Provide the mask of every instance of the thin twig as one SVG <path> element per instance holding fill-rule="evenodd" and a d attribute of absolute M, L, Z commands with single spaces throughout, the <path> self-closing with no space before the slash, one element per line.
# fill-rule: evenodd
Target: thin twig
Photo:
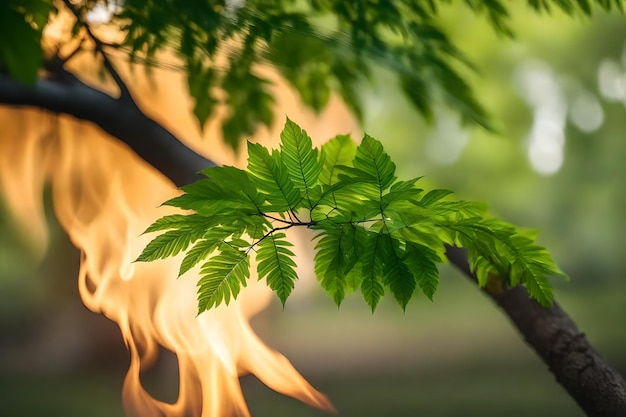
<path fill-rule="evenodd" d="M 88 24 L 83 18 L 80 13 L 71 2 L 70 0 L 63 0 L 63 2 L 76 18 L 84 27 L 87 34 L 96 45 L 96 51 L 100 53 L 103 58 L 103 64 L 106 69 L 119 89 L 120 91 L 120 100 L 129 100 L 134 103 L 131 93 L 105 52 L 104 47 L 108 45 L 99 39 L 93 32 Z"/>
<path fill-rule="evenodd" d="M 268 237 L 278 231 L 288 230 L 293 227 L 308 227 L 313 226 L 318 223 L 312 221 L 310 222 L 290 223 L 285 226 L 277 227 L 269 231 L 257 241 L 252 244 L 248 249 L 247 252 L 254 250 L 255 247 Z"/>
<path fill-rule="evenodd" d="M 262 212 L 259 213 L 264 217 L 274 221 L 280 222 L 286 224 L 295 224 L 295 222 L 291 221 L 289 221 L 272 216 Z"/>

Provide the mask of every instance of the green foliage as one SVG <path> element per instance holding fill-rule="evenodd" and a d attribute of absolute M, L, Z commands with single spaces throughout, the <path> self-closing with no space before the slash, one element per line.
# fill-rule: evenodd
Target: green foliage
<path fill-rule="evenodd" d="M 303 102 L 318 113 L 326 106 L 333 91 L 339 94 L 358 118 L 362 118 L 361 102 L 358 91 L 363 82 L 367 82 L 373 69 L 382 67 L 394 73 L 400 86 L 416 109 L 427 119 L 432 119 L 434 103 L 443 102 L 460 113 L 464 121 L 490 128 L 489 118 L 474 94 L 465 74 L 475 69 L 448 37 L 438 20 L 439 9 L 450 2 L 442 0 L 421 1 L 403 0 L 381 2 L 373 0 L 332 1 L 326 0 L 295 1 L 291 0 L 229 2 L 222 0 L 199 2 L 195 0 L 165 1 L 126 0 L 122 2 L 107 0 L 104 4 L 117 6 L 111 20 L 127 35 L 121 44 L 105 44 L 104 50 L 117 49 L 118 54 L 126 54 L 131 62 L 143 62 L 148 65 L 179 66 L 163 61 L 158 52 L 173 51 L 181 58 L 190 94 L 195 102 L 193 112 L 202 127 L 220 106 L 228 109 L 222 127 L 224 140 L 236 150 L 242 136 L 249 136 L 261 125 L 270 125 L 274 119 L 273 108 L 274 100 L 269 79 L 259 71 L 259 64 L 270 64 L 297 90 Z M 9 0 L 0 2 L 0 70 L 24 82 L 33 83 L 45 62 L 40 43 L 42 30 L 54 8 L 52 0 Z M 590 16 L 596 6 L 605 10 L 622 9 L 622 0 L 528 0 L 528 6 L 539 13 L 557 9 L 572 15 Z M 482 14 L 498 33 L 511 37 L 509 3 L 502 0 L 467 0 L 463 3 L 477 14 Z M 73 36 L 84 39 L 87 13 L 102 2 L 83 0 L 71 3 L 78 20 L 72 28 Z"/>
<path fill-rule="evenodd" d="M 438 11 L 447 1 L 431 1 L 401 0 L 382 2 L 371 0 L 338 1 L 312 0 L 305 2 L 290 0 L 263 1 L 250 0 L 238 5 L 217 0 L 206 3 L 191 1 L 147 3 L 143 0 L 126 0 L 117 17 L 128 23 L 125 44 L 134 58 L 143 57 L 150 62 L 157 51 L 166 47 L 175 49 L 184 60 L 189 79 L 190 92 L 196 101 L 195 113 L 202 126 L 218 104 L 226 105 L 231 111 L 223 127 L 224 139 L 236 149 L 242 136 L 251 134 L 257 125 L 268 124 L 273 120 L 272 97 L 268 82 L 254 67 L 259 63 L 269 63 L 298 91 L 303 102 L 319 113 L 326 105 L 333 90 L 338 92 L 358 117 L 363 117 L 357 86 L 368 79 L 374 67 L 383 67 L 396 74 L 399 84 L 411 102 L 427 119 L 431 118 L 435 101 L 443 101 L 461 114 L 464 120 L 490 128 L 488 116 L 474 95 L 469 83 L 459 74 L 460 67 L 473 68 L 447 36 L 437 19 Z M 622 0 L 528 0 L 529 6 L 538 12 L 549 12 L 557 8 L 571 15 L 591 15 L 594 3 L 605 10 L 621 9 Z M 465 5 L 478 14 L 483 14 L 497 32 L 511 37 L 509 3 L 501 0 L 465 0 Z M 225 98 L 217 99 L 216 90 L 225 91 Z"/>
<path fill-rule="evenodd" d="M 5 0 L 0 3 L 0 73 L 7 71 L 12 77 L 26 84 L 33 84 L 37 79 L 38 73 L 44 62 L 44 56 L 41 45 L 41 38 L 43 29 L 47 23 L 49 15 L 55 10 L 51 0 Z"/>
<path fill-rule="evenodd" d="M 432 300 L 438 285 L 437 265 L 443 262 L 446 244 L 467 248 L 471 267 L 483 287 L 496 278 L 507 286 L 524 285 L 532 297 L 546 307 L 552 303 L 552 291 L 547 276 L 562 274 L 547 251 L 535 243 L 533 235 L 488 215 L 483 204 L 449 199 L 449 190 L 433 190 L 426 193 L 417 186 L 419 178 L 407 181 L 398 180 L 395 175 L 395 166 L 379 141 L 365 134 L 358 147 L 346 136 L 338 136 L 323 145 L 321 152 L 313 148 L 311 139 L 298 125 L 287 119 L 281 138 L 280 150 L 269 151 L 259 144 L 248 144 L 249 155 L 247 171 L 231 167 L 215 167 L 202 172 L 207 178 L 182 188 L 185 193 L 170 200 L 165 204 L 194 212 L 166 216 L 153 223 L 145 232 L 163 232 L 146 246 L 137 261 L 150 261 L 174 255 L 190 247 L 182 261 L 180 275 L 202 262 L 199 285 L 199 312 L 234 299 L 249 277 L 249 256 L 256 253 L 258 278 L 264 279 L 284 304 L 295 285 L 296 278 L 294 256 L 284 231 L 301 226 L 315 231 L 315 272 L 321 285 L 339 306 L 347 294 L 358 289 L 373 312 L 385 291 L 389 291 L 403 309 L 418 290 Z"/>

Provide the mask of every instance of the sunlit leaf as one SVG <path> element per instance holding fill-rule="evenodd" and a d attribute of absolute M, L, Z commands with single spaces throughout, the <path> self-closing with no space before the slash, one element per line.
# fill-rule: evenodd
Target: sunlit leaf
<path fill-rule="evenodd" d="M 232 167 L 217 167 L 202 171 L 207 178 L 182 188 L 183 194 L 165 203 L 194 213 L 169 215 L 155 221 L 145 232 L 164 232 L 147 245 L 139 260 L 147 261 L 174 255 L 190 246 L 181 264 L 180 275 L 202 262 L 199 296 L 200 312 L 236 297 L 249 275 L 248 251 L 256 251 L 257 272 L 277 294 L 283 305 L 293 289 L 297 278 L 293 253 L 283 230 L 300 227 L 316 230 L 314 269 L 320 284 L 339 306 L 349 292 L 360 289 L 366 303 L 374 311 L 387 288 L 404 310 L 418 286 L 431 301 L 437 289 L 439 278 L 437 265 L 442 263 L 446 244 L 467 248 L 469 265 L 482 288 L 499 279 L 503 286 L 525 285 L 531 297 L 546 307 L 552 302 L 552 289 L 547 277 L 563 274 L 545 249 L 535 243 L 536 233 L 518 229 L 508 223 L 488 216 L 485 204 L 451 199 L 449 190 L 436 189 L 425 193 L 416 185 L 419 179 L 397 180 L 393 163 L 380 142 L 366 135 L 358 147 L 346 136 L 339 136 L 323 147 L 320 159 L 307 134 L 291 121 L 287 120 L 280 149 L 271 153 L 261 145 L 249 144 L 248 172 Z"/>
<path fill-rule="evenodd" d="M 260 145 L 248 142 L 248 169 L 253 176 L 253 180 L 260 190 L 266 192 L 270 201 L 270 206 L 266 209 L 271 212 L 282 212 L 290 210 L 294 210 L 303 197 L 299 191 L 290 180 L 289 174 L 286 167 L 276 152 L 271 156 L 267 149 Z"/>
<path fill-rule="evenodd" d="M 235 299 L 239 293 L 241 288 L 247 286 L 247 280 L 250 276 L 248 255 L 243 251 L 235 249 L 227 244 L 222 244 L 219 248 L 220 253 L 210 258 L 201 268 L 201 277 L 198 283 L 198 314 L 222 303 L 228 305 L 232 299 Z"/>
<path fill-rule="evenodd" d="M 377 186 L 380 193 L 390 187 L 395 180 L 395 164 L 393 163 L 380 142 L 366 134 L 357 149 L 353 164 L 355 168 L 369 175 Z"/>
<path fill-rule="evenodd" d="M 314 270 L 322 287 L 328 292 L 339 307 L 345 296 L 348 285 L 347 276 L 357 260 L 354 256 L 354 241 L 349 239 L 348 234 L 353 232 L 352 228 L 348 225 L 338 225 L 331 221 L 327 221 L 319 224 L 317 228 L 324 230 L 315 238 L 319 239 L 315 247 L 316 252 L 314 260 Z"/>
<path fill-rule="evenodd" d="M 428 247 L 414 243 L 407 243 L 405 263 L 413 275 L 419 287 L 428 298 L 432 300 L 438 286 L 439 280 L 439 275 L 437 265 L 441 260 L 435 251 Z"/>
<path fill-rule="evenodd" d="M 364 299 L 373 312 L 374 312 L 378 303 L 384 294 L 384 289 L 382 284 L 383 266 L 383 241 L 381 235 L 377 233 L 368 233 L 365 237 L 363 244 L 363 249 L 361 261 L 363 278 L 361 282 L 361 292 Z"/>
<path fill-rule="evenodd" d="M 223 241 L 222 239 L 217 239 L 205 236 L 205 238 L 196 242 L 190 250 L 185 255 L 181 263 L 178 276 L 182 275 L 199 263 L 207 258 Z"/>
<path fill-rule="evenodd" d="M 193 242 L 202 237 L 206 230 L 202 228 L 198 228 L 191 230 L 186 230 L 182 229 L 170 230 L 156 237 L 147 245 L 139 256 L 136 261 L 141 262 L 153 261 L 159 259 L 164 259 L 177 254 L 186 249 Z"/>
<path fill-rule="evenodd" d="M 259 243 L 256 258 L 258 263 L 257 267 L 259 279 L 265 278 L 269 287 L 276 292 L 283 306 L 294 287 L 295 282 L 298 278 L 295 269 L 296 265 L 292 258 L 296 255 L 287 248 L 294 245 L 287 241 L 285 233 L 270 233 L 264 240 Z"/>
<path fill-rule="evenodd" d="M 325 185 L 332 185 L 337 181 L 339 172 L 338 166 L 346 166 L 350 165 L 355 156 L 357 146 L 349 135 L 339 135 L 324 144 L 321 148 L 322 162 L 323 162 L 319 178 L 320 182 Z"/>
<path fill-rule="evenodd" d="M 400 246 L 400 242 L 387 234 L 380 235 L 384 246 L 384 255 L 383 276 L 384 282 L 389 288 L 394 297 L 404 311 L 415 290 L 416 286 L 416 280 L 413 274 L 412 275 L 404 260 L 405 256 L 404 250 Z"/>
<path fill-rule="evenodd" d="M 313 149 L 311 139 L 304 130 L 287 118 L 285 126 L 281 134 L 281 143 L 282 159 L 288 171 L 290 179 L 294 183 L 296 187 L 303 191 L 305 195 L 305 202 L 309 208 L 313 208 L 312 192 L 317 183 L 321 170 L 321 165 L 318 159 L 318 153 L 317 149 Z"/>

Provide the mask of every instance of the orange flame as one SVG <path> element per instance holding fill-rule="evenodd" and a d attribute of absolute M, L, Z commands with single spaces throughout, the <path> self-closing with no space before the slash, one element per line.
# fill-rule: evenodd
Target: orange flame
<path fill-rule="evenodd" d="M 45 181 L 51 182 L 54 208 L 59 221 L 81 253 L 79 287 L 82 300 L 90 310 L 103 314 L 118 324 L 132 358 L 123 388 L 123 401 L 129 414 L 148 417 L 157 415 L 217 417 L 250 415 L 239 384 L 239 376 L 252 373 L 272 389 L 316 407 L 332 411 L 332 405 L 301 376 L 284 356 L 263 344 L 250 327 L 249 319 L 268 304 L 271 298 L 269 290 L 253 278 L 235 302 L 196 316 L 196 295 L 197 269 L 176 280 L 180 257 L 147 264 L 133 262 L 151 237 L 140 235 L 151 222 L 168 213 L 158 205 L 178 192 L 173 185 L 119 142 L 109 137 L 89 123 L 32 109 L 0 109 L 0 191 L 22 228 L 33 237 L 40 251 L 45 248 L 46 228 L 43 212 L 42 191 Z M 126 80 L 132 80 L 133 94 L 146 113 L 169 124 L 168 128 L 206 156 L 220 163 L 240 164 L 245 156 L 235 157 L 219 140 L 219 120 L 210 122 L 204 141 L 190 112 L 190 102 L 185 93 L 183 73 L 156 68 L 150 78 L 141 69 L 118 63 Z M 329 137 L 332 132 L 353 130 L 353 122 L 344 107 L 335 100 L 324 115 L 316 117 L 299 107 L 294 95 L 271 71 L 265 70 L 272 78 L 278 100 L 276 115 L 288 114 L 316 137 Z M 177 354 L 180 379 L 178 399 L 172 404 L 153 398 L 142 385 L 139 375 L 157 359 L 160 346 Z M 71 59 L 72 69 L 93 85 L 112 90 L 96 78 L 97 71 L 91 53 Z M 268 131 L 260 132 L 258 139 L 278 136 L 278 125 Z"/>

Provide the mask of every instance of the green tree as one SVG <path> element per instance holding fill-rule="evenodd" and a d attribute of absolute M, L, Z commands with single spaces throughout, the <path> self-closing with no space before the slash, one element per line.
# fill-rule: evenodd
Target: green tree
<path fill-rule="evenodd" d="M 125 32 L 124 41 L 116 45 L 103 42 L 91 30 L 87 14 L 98 4 L 92 1 L 8 0 L 0 6 L 0 104 L 34 106 L 92 121 L 121 141 L 187 192 L 183 197 L 193 195 L 195 186 L 223 198 L 213 207 L 178 200 L 172 205 L 197 210 L 227 208 L 232 213 L 270 205 L 261 213 L 283 212 L 297 216 L 298 208 L 309 203 L 310 219 L 289 221 L 324 230 L 318 243 L 318 278 L 339 304 L 353 268 L 364 259 L 350 252 L 336 259 L 344 226 L 355 233 L 375 233 L 377 242 L 387 217 L 380 204 L 394 192 L 402 197 L 396 201 L 408 205 L 407 192 L 417 193 L 415 181 L 395 182 L 391 161 L 373 139 L 366 139 L 356 152 L 354 162 L 342 162 L 344 173 L 336 178 L 327 171 L 337 164 L 323 165 L 313 149 L 305 148 L 308 155 L 293 151 L 293 137 L 283 141 L 282 157 L 250 144 L 250 175 L 234 169 L 211 168 L 212 181 L 187 185 L 200 178 L 197 173 L 215 164 L 190 151 L 170 132 L 143 113 L 107 55 L 114 51 L 148 67 L 160 64 L 157 52 L 171 49 L 182 58 L 191 96 L 195 99 L 194 113 L 202 126 L 220 103 L 232 109 L 222 127 L 224 138 L 234 149 L 260 125 L 272 123 L 272 100 L 267 81 L 254 70 L 257 63 L 265 61 L 277 69 L 299 93 L 302 101 L 318 112 L 327 104 L 332 90 L 337 91 L 358 117 L 363 117 L 357 83 L 367 81 L 375 67 L 390 68 L 409 100 L 427 120 L 433 116 L 433 102 L 445 102 L 459 113 L 465 121 L 491 129 L 488 116 L 479 103 L 464 76 L 474 68 L 444 32 L 437 17 L 443 2 L 398 1 L 381 3 L 374 1 L 335 2 L 316 0 L 308 3 L 288 1 L 266 2 L 147 2 L 136 0 L 102 2 L 114 8 L 110 20 Z M 543 274 L 557 272 L 548 255 L 529 238 L 505 224 L 476 215 L 476 206 L 454 207 L 460 218 L 440 218 L 455 235 L 438 237 L 438 251 L 430 241 L 419 251 L 416 239 L 394 240 L 386 233 L 385 249 L 372 258 L 371 271 L 378 272 L 403 307 L 417 282 L 427 295 L 434 291 L 432 274 L 413 284 L 405 278 L 443 255 L 479 284 L 509 317 L 569 393 L 589 415 L 623 415 L 626 405 L 626 383 L 597 353 L 564 312 L 553 302 Z M 213 284 L 225 274 L 218 267 L 243 265 L 247 258 L 241 249 L 258 244 L 259 271 L 284 302 L 293 282 L 288 241 L 260 215 L 260 223 L 245 223 L 210 240 L 203 233 L 164 253 L 160 245 L 148 246 L 142 260 L 168 256 L 200 238 L 207 242 L 200 255 L 197 245 L 188 253 L 198 261 L 217 247 L 221 253 L 207 262 L 203 310 L 235 294 L 246 276 L 243 267 L 226 289 L 216 289 Z M 50 16 L 62 8 L 75 16 L 73 35 L 82 41 L 75 53 L 91 48 L 102 61 L 105 72 L 118 85 L 119 97 L 92 89 L 64 67 L 74 55 L 44 54 L 40 38 Z M 379 212 L 358 213 L 369 205 L 357 208 L 357 220 L 380 224 L 369 229 L 356 227 L 352 218 L 328 223 L 313 218 L 314 199 L 332 196 L 341 200 L 341 181 L 360 184 L 359 191 L 372 202 L 376 195 L 370 169 L 383 169 L 386 175 L 377 177 Z M 590 16 L 595 9 L 621 9 L 622 1 L 530 1 L 528 5 L 539 13 L 559 9 L 573 16 Z M 511 36 L 508 5 L 502 1 L 465 1 L 471 10 L 484 16 L 499 34 Z M 254 206 L 224 204 L 235 197 L 225 194 L 220 181 L 249 185 L 238 189 Z M 366 277 L 358 277 L 366 301 L 374 308 L 382 290 L 377 279 L 364 287 Z M 444 195 L 431 192 L 416 201 L 424 206 L 437 202 Z M 358 158 L 368 145 L 376 163 L 368 165 Z M 504 285 L 486 285 L 493 270 Z M 157 223 L 150 231 L 169 229 L 173 220 L 186 220 L 169 218 L 167 225 Z M 292 172 L 297 165 L 310 169 L 299 178 Z M 541 269 L 538 273 L 520 274 L 529 264 Z M 239 242 L 242 230 L 257 243 Z M 224 59 L 224 66 L 213 66 L 216 56 Z M 321 151 L 329 154 L 340 138 Z M 151 133 L 150 145 L 138 131 Z M 430 208 L 424 215 L 432 220 L 435 209 Z M 470 248 L 468 259 L 460 245 Z M 182 272 L 192 264 L 191 260 L 180 268 Z M 353 212 L 356 207 L 347 205 L 346 212 Z M 541 304 L 529 298 L 527 289 Z M 393 257 L 408 261 L 392 263 Z"/>

